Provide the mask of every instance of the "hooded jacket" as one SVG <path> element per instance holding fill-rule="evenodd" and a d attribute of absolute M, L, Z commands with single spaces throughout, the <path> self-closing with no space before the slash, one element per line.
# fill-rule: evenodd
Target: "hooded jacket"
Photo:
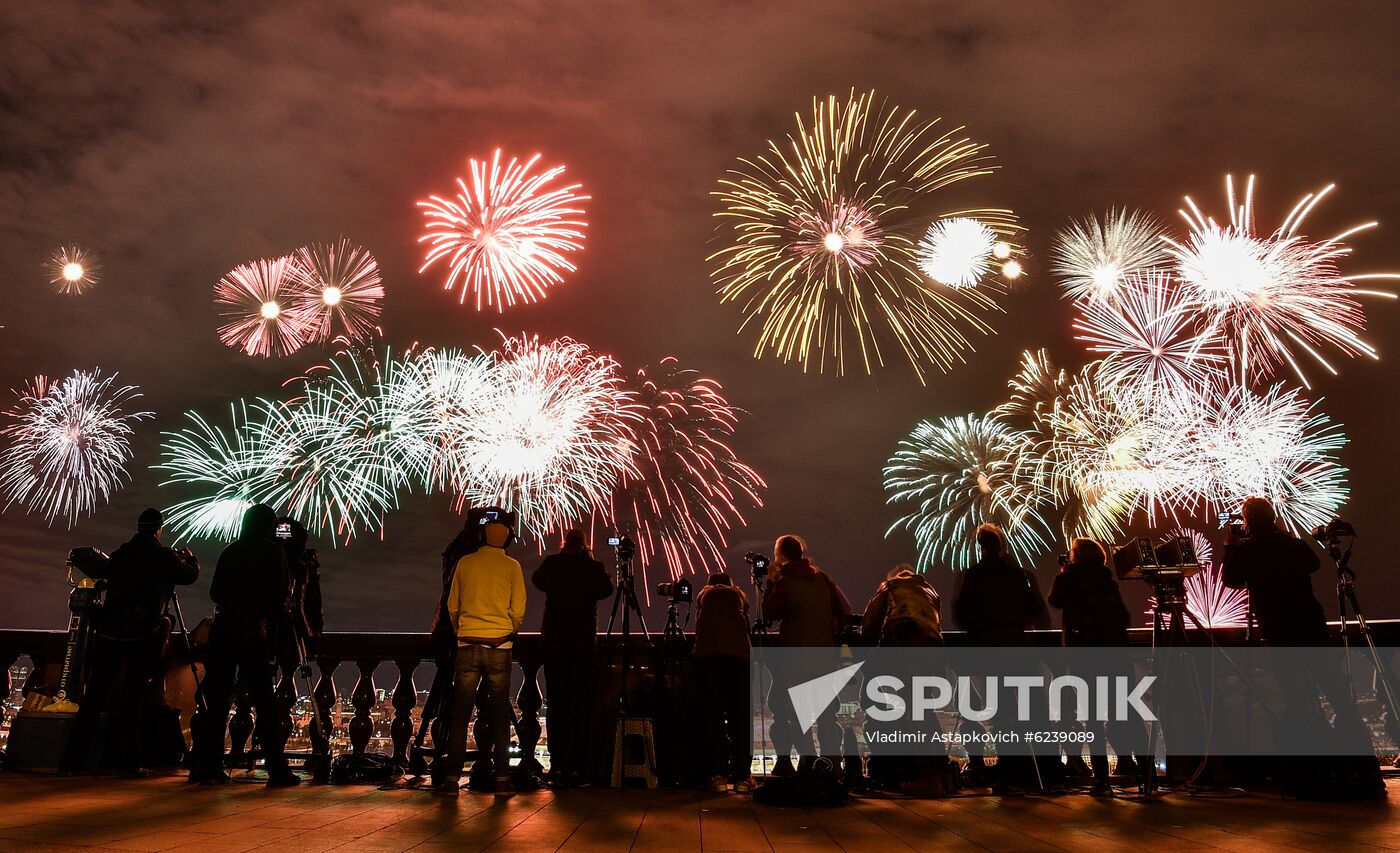
<path fill-rule="evenodd" d="M 710 582 L 702 588 L 696 598 L 697 611 L 693 657 L 700 660 L 720 654 L 748 661 L 751 648 L 749 635 L 748 602 L 743 591 L 734 586 L 726 574 L 720 573 L 711 576 Z"/>
<path fill-rule="evenodd" d="M 245 511 L 240 538 L 224 549 L 219 558 L 209 593 L 222 618 L 239 622 L 253 622 L 282 617 L 287 611 L 291 589 L 290 575 L 284 550 L 275 540 L 276 512 L 266 505 L 256 505 Z"/>

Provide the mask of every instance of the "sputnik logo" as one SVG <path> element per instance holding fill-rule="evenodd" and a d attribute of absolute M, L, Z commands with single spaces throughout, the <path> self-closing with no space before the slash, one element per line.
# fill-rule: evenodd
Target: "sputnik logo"
<path fill-rule="evenodd" d="M 798 684 L 788 688 L 788 693 L 798 720 L 804 733 L 810 731 L 815 724 L 817 719 L 836 698 L 863 665 L 864 661 Z"/>

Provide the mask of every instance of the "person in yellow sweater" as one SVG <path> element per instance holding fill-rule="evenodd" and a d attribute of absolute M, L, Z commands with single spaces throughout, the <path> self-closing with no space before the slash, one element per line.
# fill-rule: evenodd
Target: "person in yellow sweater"
<path fill-rule="evenodd" d="M 437 781 L 438 790 L 454 795 L 458 790 L 465 757 L 467 734 L 479 686 L 487 692 L 493 743 L 483 753 L 492 757 L 496 794 L 507 795 L 514 792 L 509 776 L 510 707 L 509 693 L 512 659 L 512 638 L 522 623 L 527 601 L 521 565 L 504 551 L 512 535 L 511 527 L 499 520 L 488 520 L 484 527 L 484 545 L 457 561 L 447 601 L 447 612 L 456 631 L 455 681 L 445 770 Z"/>

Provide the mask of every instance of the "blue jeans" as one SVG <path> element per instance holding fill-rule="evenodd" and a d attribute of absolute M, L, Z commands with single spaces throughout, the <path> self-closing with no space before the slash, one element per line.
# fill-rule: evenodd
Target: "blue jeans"
<path fill-rule="evenodd" d="M 492 738 L 490 748 L 478 743 L 478 755 L 492 757 L 492 765 L 498 778 L 509 774 L 510 713 L 509 692 L 512 661 L 511 650 L 469 645 L 458 647 L 455 657 L 455 680 L 444 779 L 459 779 L 464 764 L 468 731 L 479 686 L 487 690 Z"/>

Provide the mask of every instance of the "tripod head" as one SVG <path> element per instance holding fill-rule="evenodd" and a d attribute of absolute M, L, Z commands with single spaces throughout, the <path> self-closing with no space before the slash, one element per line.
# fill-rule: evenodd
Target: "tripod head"
<path fill-rule="evenodd" d="M 1335 518 L 1327 524 L 1319 526 L 1310 531 L 1312 538 L 1325 549 L 1328 555 L 1335 562 L 1340 582 L 1349 583 L 1355 579 L 1355 572 L 1350 567 L 1349 563 L 1355 539 L 1357 535 L 1354 526 L 1340 518 Z M 1343 540 L 1345 540 L 1345 548 L 1343 551 Z"/>

